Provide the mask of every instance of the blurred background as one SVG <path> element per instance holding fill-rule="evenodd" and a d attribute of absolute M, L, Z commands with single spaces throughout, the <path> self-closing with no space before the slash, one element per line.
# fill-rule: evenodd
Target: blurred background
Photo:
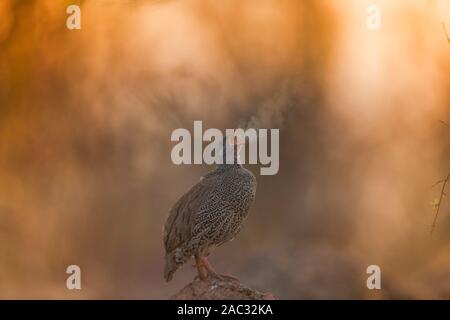
<path fill-rule="evenodd" d="M 430 238 L 430 228 L 435 212 L 431 204 L 439 195 L 440 187 L 430 187 L 450 171 L 450 130 L 439 121 L 450 121 L 450 47 L 440 23 L 445 22 L 450 30 L 450 0 L 313 0 L 180 1 L 112 0 L 61 1 L 47 0 L 1 0 L 0 5 L 0 298 L 121 298 L 166 299 L 193 279 L 196 271 L 187 263 L 167 285 L 162 276 L 164 257 L 161 229 L 172 204 L 211 168 L 205 165 L 175 166 L 170 159 L 172 130 L 182 127 L 192 130 L 193 120 L 203 120 L 203 127 L 232 128 L 249 123 L 268 128 L 280 128 L 280 172 L 274 176 L 259 176 L 259 166 L 246 166 L 258 176 L 257 199 L 242 230 L 235 240 L 216 250 L 209 259 L 220 273 L 233 274 L 249 286 L 287 299 L 322 298 L 339 299 L 450 298 L 450 199 L 444 199 L 434 235 Z M 66 266 L 73 264 L 81 266 L 82 290 L 66 290 Z M 66 29 L 67 5 L 81 4 L 81 30 Z M 381 267 L 382 290 L 368 290 L 366 268 L 373 263 Z M 381 30 L 368 30 L 366 8 L 373 3 L 381 8 Z"/>

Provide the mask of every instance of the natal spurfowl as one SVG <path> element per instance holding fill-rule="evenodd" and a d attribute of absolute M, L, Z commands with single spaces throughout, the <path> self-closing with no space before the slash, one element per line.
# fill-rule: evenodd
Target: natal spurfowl
<path fill-rule="evenodd" d="M 220 277 L 211 266 L 206 257 L 213 248 L 233 239 L 238 232 L 247 215 L 256 193 L 256 178 L 250 171 L 242 167 L 239 157 L 239 147 L 236 142 L 236 138 L 233 134 L 224 138 L 222 148 L 223 164 L 219 164 L 215 170 L 211 171 L 178 200 L 171 210 L 164 227 L 165 264 L 164 275 L 166 281 L 170 281 L 176 270 L 194 256 L 200 279 L 206 279 L 208 275 Z M 225 160 L 227 154 L 234 151 L 234 162 L 228 165 Z"/>

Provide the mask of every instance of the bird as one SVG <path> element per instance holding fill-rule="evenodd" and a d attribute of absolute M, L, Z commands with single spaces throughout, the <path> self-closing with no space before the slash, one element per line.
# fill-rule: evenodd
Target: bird
<path fill-rule="evenodd" d="M 209 277 L 219 278 L 223 279 L 224 275 L 218 274 L 211 265 L 207 258 L 211 251 L 219 246 L 232 240 L 239 232 L 244 221 L 255 198 L 257 183 L 256 178 L 252 172 L 243 167 L 239 157 L 240 150 L 248 139 L 241 143 L 237 140 L 235 133 L 224 137 L 219 155 L 223 160 L 221 164 L 201 178 L 199 182 L 183 195 L 172 207 L 163 228 L 163 238 L 165 250 L 165 256 L 164 279 L 169 282 L 178 268 L 194 257 L 199 279 L 205 280 Z M 234 161 L 226 162 L 227 156 Z M 233 158 L 229 153 L 233 153 Z"/>

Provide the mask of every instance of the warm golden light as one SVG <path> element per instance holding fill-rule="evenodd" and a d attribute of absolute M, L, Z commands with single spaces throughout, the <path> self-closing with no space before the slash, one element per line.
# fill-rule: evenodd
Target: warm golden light
<path fill-rule="evenodd" d="M 442 207 L 433 239 L 429 235 L 434 212 L 431 204 L 440 190 L 429 188 L 450 171 L 450 131 L 440 121 L 450 122 L 450 48 L 442 24 L 450 31 L 450 2 L 417 0 L 211 1 L 190 0 L 182 1 L 81 1 L 82 17 L 81 30 L 66 29 L 66 6 L 74 1 L 25 1 L 1 0 L 0 9 L 0 298 L 166 298 L 192 276 L 188 267 L 179 272 L 179 283 L 163 284 L 162 273 L 163 256 L 161 228 L 170 207 L 180 194 L 209 169 L 205 166 L 174 166 L 170 161 L 170 131 L 180 127 L 190 128 L 194 120 L 201 119 L 210 127 L 231 128 L 247 122 L 280 128 L 280 173 L 274 177 L 258 177 L 258 196 L 242 235 L 213 258 L 219 266 L 239 274 L 255 287 L 266 285 L 282 298 L 448 298 L 450 287 L 450 198 Z M 65 290 L 65 267 L 75 262 L 90 273 L 86 288 L 76 293 Z M 380 264 L 386 277 L 384 295 L 361 290 L 368 264 Z M 374 3 L 381 9 L 380 29 L 368 29 L 366 8 Z M 338 273 L 348 287 L 334 282 Z M 315 282 L 320 277 L 326 285 Z"/>

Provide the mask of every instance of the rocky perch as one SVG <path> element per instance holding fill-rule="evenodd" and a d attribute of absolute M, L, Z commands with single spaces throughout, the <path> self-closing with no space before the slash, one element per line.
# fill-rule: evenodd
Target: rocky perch
<path fill-rule="evenodd" d="M 170 298 L 173 300 L 248 300 L 274 300 L 275 298 L 271 293 L 263 293 L 252 289 L 240 283 L 239 280 L 229 277 L 222 277 L 221 279 L 215 278 L 209 278 L 206 280 L 195 279 L 176 294 Z"/>

